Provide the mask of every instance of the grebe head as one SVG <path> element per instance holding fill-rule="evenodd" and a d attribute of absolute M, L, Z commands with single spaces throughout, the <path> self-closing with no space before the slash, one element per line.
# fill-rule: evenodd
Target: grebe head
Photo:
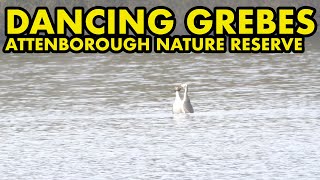
<path fill-rule="evenodd" d="M 177 91 L 179 91 L 183 88 L 180 86 L 175 86 L 174 90 Z"/>
<path fill-rule="evenodd" d="M 182 84 L 181 85 L 182 88 L 185 88 L 189 85 L 186 83 Z"/>

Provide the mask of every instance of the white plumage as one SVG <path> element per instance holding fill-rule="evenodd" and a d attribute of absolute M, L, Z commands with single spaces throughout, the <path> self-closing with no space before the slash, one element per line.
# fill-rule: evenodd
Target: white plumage
<path fill-rule="evenodd" d="M 188 84 L 181 84 L 180 86 L 176 86 L 175 89 L 175 91 L 176 95 L 175 100 L 173 104 L 173 112 L 174 114 L 183 113 L 193 113 L 194 111 L 190 101 L 190 99 L 188 95 Z M 179 92 L 182 89 L 180 88 L 184 88 L 184 92 L 183 99 L 181 99 Z"/>
<path fill-rule="evenodd" d="M 181 90 L 181 86 L 177 86 L 176 88 L 175 86 L 175 93 L 176 95 L 175 100 L 173 104 L 173 113 L 175 114 L 182 113 L 182 107 L 181 109 L 182 105 L 182 102 L 179 92 Z"/>

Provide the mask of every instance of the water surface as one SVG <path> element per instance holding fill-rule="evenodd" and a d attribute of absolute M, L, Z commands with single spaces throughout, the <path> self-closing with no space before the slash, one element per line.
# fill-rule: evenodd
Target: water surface
<path fill-rule="evenodd" d="M 320 179 L 320 80 L 320 52 L 309 45 L 305 54 L 147 54 L 0 54 L 0 169 L 1 179 L 233 179 Z M 195 110 L 195 114 L 185 115 L 172 115 L 171 108 L 174 98 L 173 86 L 182 82 L 190 82 L 190 98 Z"/>

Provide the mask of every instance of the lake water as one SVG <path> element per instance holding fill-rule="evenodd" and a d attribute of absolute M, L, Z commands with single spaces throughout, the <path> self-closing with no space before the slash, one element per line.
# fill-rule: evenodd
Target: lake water
<path fill-rule="evenodd" d="M 320 179 L 320 49 L 309 44 L 304 54 L 121 54 L 0 54 L 0 179 L 142 179 L 302 179 Z M 174 95 L 173 89 L 175 85 L 184 82 L 189 82 L 190 98 L 195 110 L 195 114 L 185 115 L 173 115 L 171 111 Z"/>

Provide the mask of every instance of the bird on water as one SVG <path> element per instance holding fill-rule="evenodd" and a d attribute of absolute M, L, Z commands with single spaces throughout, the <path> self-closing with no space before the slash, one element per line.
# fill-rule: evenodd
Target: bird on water
<path fill-rule="evenodd" d="M 182 107 L 181 109 L 182 105 L 182 101 L 179 93 L 182 87 L 179 85 L 180 86 L 176 86 L 175 89 L 175 93 L 176 95 L 175 100 L 173 104 L 173 113 L 175 114 L 182 113 Z"/>
<path fill-rule="evenodd" d="M 194 111 L 190 101 L 190 99 L 188 95 L 188 84 L 185 83 L 175 87 L 175 91 L 176 95 L 175 100 L 173 104 L 173 112 L 174 114 L 183 113 L 193 113 Z M 182 88 L 184 89 L 184 94 L 182 100 L 179 93 Z"/>

